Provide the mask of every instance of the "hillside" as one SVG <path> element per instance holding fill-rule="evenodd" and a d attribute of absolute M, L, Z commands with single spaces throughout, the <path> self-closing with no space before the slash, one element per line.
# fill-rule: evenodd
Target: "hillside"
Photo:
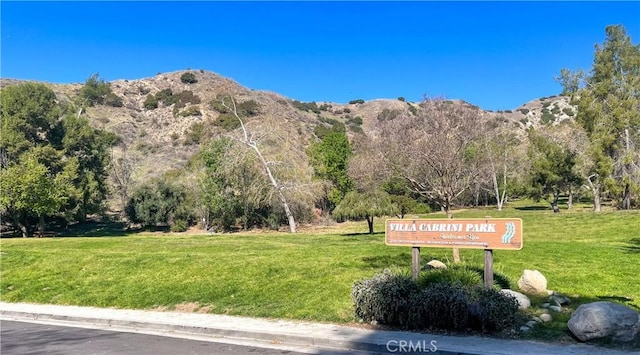
<path fill-rule="evenodd" d="M 140 182 L 181 167 L 200 149 L 200 143 L 211 137 L 219 135 L 239 136 L 239 130 L 224 124 L 217 96 L 232 94 L 239 104 L 253 101 L 253 114 L 246 119 L 249 131 L 255 134 L 268 159 L 280 163 L 281 172 L 294 171 L 311 173 L 304 149 L 312 139 L 314 127 L 337 120 L 346 124 L 350 136 L 372 131 L 379 117 L 389 117 L 417 109 L 417 104 L 396 99 L 380 99 L 349 104 L 340 104 L 328 102 L 300 103 L 276 93 L 252 90 L 214 73 L 205 71 L 178 71 L 135 80 L 117 80 L 110 83 L 112 91 L 122 99 L 122 107 L 99 105 L 87 108 L 83 113 L 95 127 L 113 131 L 122 138 L 122 144 L 112 151 L 117 156 L 125 155 L 135 163 L 134 181 Z M 486 118 L 507 124 L 515 130 L 523 132 L 525 128 L 558 123 L 573 117 L 575 110 L 570 104 L 567 97 L 557 96 L 530 101 L 512 111 L 484 112 Z M 195 98 L 177 110 L 176 104 L 167 105 L 159 102 L 157 108 L 144 107 L 148 95 L 157 95 L 168 88 L 175 96 L 191 92 L 187 97 Z M 82 84 L 48 84 L 54 91 L 61 102 L 74 102 Z M 188 72 L 192 73 L 197 81 L 189 84 L 183 83 L 180 77 Z M 0 86 L 13 85 L 21 81 L 12 79 L 2 79 Z M 450 100 L 454 103 L 471 105 L 461 100 Z"/>

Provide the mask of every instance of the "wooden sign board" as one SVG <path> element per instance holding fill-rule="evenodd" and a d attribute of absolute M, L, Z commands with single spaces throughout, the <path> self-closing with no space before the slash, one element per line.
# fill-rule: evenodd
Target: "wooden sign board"
<path fill-rule="evenodd" d="M 517 218 L 499 218 L 497 219 L 388 219 L 386 223 L 385 240 L 386 245 L 421 247 L 459 248 L 521 250 L 523 245 L 522 220 Z"/>

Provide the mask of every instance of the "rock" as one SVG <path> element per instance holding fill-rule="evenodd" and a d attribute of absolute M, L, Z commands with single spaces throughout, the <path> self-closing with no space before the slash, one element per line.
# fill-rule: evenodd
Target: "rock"
<path fill-rule="evenodd" d="M 581 305 L 576 309 L 568 323 L 569 330 L 581 341 L 586 341 L 594 339 L 609 338 L 615 342 L 640 342 L 640 313 L 626 306 L 611 302 L 601 301 Z"/>
<path fill-rule="evenodd" d="M 547 281 L 545 277 L 537 270 L 531 270 L 525 269 L 521 277 L 518 282 L 518 286 L 520 290 L 524 293 L 531 294 L 547 294 Z"/>
<path fill-rule="evenodd" d="M 528 321 L 526 324 L 527 327 L 531 328 L 536 327 L 534 326 L 538 323 L 536 321 L 532 320 L 533 321 Z"/>
<path fill-rule="evenodd" d="M 532 320 L 538 323 L 543 321 L 542 320 L 540 317 L 539 317 L 533 317 Z"/>
<path fill-rule="evenodd" d="M 561 312 L 562 310 L 562 308 L 560 306 L 552 305 L 550 307 L 549 305 L 549 309 L 555 312 Z"/>
<path fill-rule="evenodd" d="M 542 313 L 539 318 L 544 322 L 550 322 L 552 320 L 552 316 L 548 313 Z"/>
<path fill-rule="evenodd" d="M 426 264 L 423 268 L 423 270 L 440 269 L 447 269 L 447 266 L 442 262 L 438 260 L 432 260 Z"/>
<path fill-rule="evenodd" d="M 530 331 L 531 328 L 530 328 L 526 326 L 522 326 L 519 328 L 521 332 L 526 332 Z"/>
<path fill-rule="evenodd" d="M 519 309 L 526 309 L 530 307 L 531 303 L 529 298 L 525 295 L 521 293 L 508 289 L 503 289 L 499 292 L 507 296 L 509 296 L 515 298 L 518 303 L 519 307 Z"/>
<path fill-rule="evenodd" d="M 554 294 L 548 299 L 553 303 L 554 303 L 559 306 L 565 306 L 570 304 L 572 302 L 571 301 L 568 297 L 558 294 Z"/>
<path fill-rule="evenodd" d="M 543 303 L 542 306 L 544 308 L 549 308 L 550 304 L 551 303 Z"/>

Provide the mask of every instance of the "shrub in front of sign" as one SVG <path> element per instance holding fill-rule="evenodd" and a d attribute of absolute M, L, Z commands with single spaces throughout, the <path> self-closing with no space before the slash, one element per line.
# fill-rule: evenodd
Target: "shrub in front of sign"
<path fill-rule="evenodd" d="M 351 295 L 355 305 L 355 314 L 366 322 L 377 322 L 383 324 L 400 326 L 404 328 L 410 328 L 411 311 L 415 307 L 411 304 L 419 290 L 418 286 L 412 279 L 410 274 L 397 270 L 393 271 L 386 268 L 383 272 L 375 275 L 371 278 L 358 281 L 353 285 Z"/>
<path fill-rule="evenodd" d="M 434 269 L 424 272 L 422 272 L 418 280 L 418 284 L 424 287 L 431 284 L 444 283 L 460 283 L 465 286 L 483 285 L 483 281 L 482 276 L 475 270 L 465 266 L 450 265 L 447 269 Z"/>
<path fill-rule="evenodd" d="M 515 328 L 522 318 L 515 300 L 500 293 L 493 289 L 485 289 L 474 270 L 463 268 L 454 268 L 427 272 L 432 277 L 424 277 L 417 282 L 413 281 L 408 273 L 400 270 L 394 271 L 387 269 L 371 278 L 356 282 L 352 288 L 352 299 L 354 303 L 356 315 L 364 321 L 410 329 L 423 329 L 465 331 L 471 329 L 487 333 L 492 333 Z"/>

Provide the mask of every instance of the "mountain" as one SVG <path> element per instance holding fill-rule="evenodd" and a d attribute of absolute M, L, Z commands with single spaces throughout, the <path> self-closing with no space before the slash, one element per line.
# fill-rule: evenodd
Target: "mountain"
<path fill-rule="evenodd" d="M 407 102 L 402 99 L 355 100 L 347 104 L 339 104 L 330 102 L 302 103 L 272 92 L 252 90 L 212 72 L 187 70 L 159 74 L 153 77 L 134 80 L 116 80 L 109 83 L 113 93 L 122 99 L 121 106 L 96 105 L 88 108 L 83 113 L 95 127 L 113 131 L 122 138 L 122 144 L 112 150 L 115 156 L 126 154 L 135 164 L 134 180 L 140 182 L 184 166 L 200 148 L 200 143 L 213 136 L 239 134 L 233 120 L 225 120 L 224 111 L 219 99 L 222 95 L 233 95 L 239 105 L 245 105 L 248 113 L 245 119 L 248 130 L 252 133 L 269 158 L 276 161 L 287 160 L 297 169 L 310 170 L 304 150 L 314 136 L 314 127 L 338 121 L 344 123 L 351 137 L 372 131 L 379 118 L 390 118 L 403 112 L 415 110 L 418 103 Z M 564 95 L 531 100 L 512 111 L 482 111 L 487 119 L 506 124 L 521 132 L 530 127 L 536 127 L 546 124 L 557 124 L 574 117 L 575 109 Z M 84 84 L 48 84 L 56 94 L 61 103 L 77 102 L 78 92 Z M 13 85 L 22 81 L 13 79 L 1 79 L 0 86 Z M 473 105 L 462 100 L 451 100 L 452 104 Z M 166 100 L 168 89 L 177 103 Z M 153 100 L 148 101 L 150 95 L 158 101 L 157 108 L 153 108 Z M 185 75 L 191 76 L 194 80 L 182 80 Z"/>

